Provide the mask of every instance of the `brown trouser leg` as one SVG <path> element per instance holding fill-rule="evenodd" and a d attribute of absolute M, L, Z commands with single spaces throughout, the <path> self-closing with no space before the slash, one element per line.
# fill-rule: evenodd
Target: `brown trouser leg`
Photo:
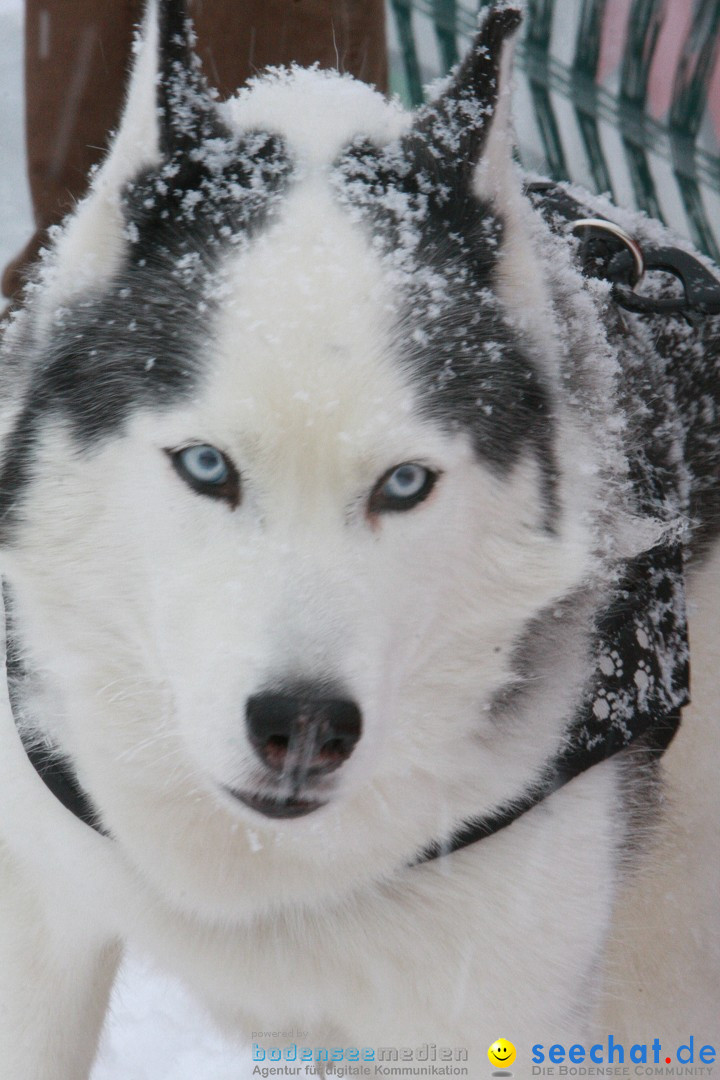
<path fill-rule="evenodd" d="M 122 105 L 134 26 L 143 14 L 141 0 L 26 0 L 25 56 L 26 72 L 26 134 L 29 183 L 36 231 L 24 250 L 6 268 L 1 282 L 4 294 L 12 298 L 20 292 L 26 271 L 44 241 L 47 227 L 60 221 L 85 190 L 88 169 L 103 156 L 109 132 L 117 125 Z M 198 34 L 198 49 L 208 78 L 226 97 L 250 76 L 270 64 L 318 63 L 323 67 L 337 67 L 387 90 L 387 69 L 383 0 L 196 0 L 191 6 Z"/>

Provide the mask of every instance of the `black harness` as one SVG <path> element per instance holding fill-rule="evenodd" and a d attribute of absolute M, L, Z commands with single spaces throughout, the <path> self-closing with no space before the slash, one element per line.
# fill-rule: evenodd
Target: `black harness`
<path fill-rule="evenodd" d="M 667 749 L 680 724 L 682 707 L 689 703 L 689 657 L 684 595 L 682 546 L 678 543 L 661 544 L 631 560 L 609 608 L 598 621 L 594 675 L 562 748 L 527 791 L 487 815 L 466 823 L 445 842 L 434 842 L 419 855 L 415 863 L 426 862 L 468 846 L 508 826 L 570 780 L 633 744 L 655 759 Z"/>
<path fill-rule="evenodd" d="M 449 838 L 431 843 L 410 864 L 418 865 L 465 848 L 507 827 L 553 792 L 587 770 L 632 745 L 652 759 L 662 755 L 679 727 L 682 707 L 689 703 L 689 657 L 685 605 L 682 542 L 673 538 L 629 560 L 608 607 L 596 621 L 594 673 L 562 747 L 526 791 L 486 815 L 465 822 Z M 678 314 L 690 319 L 720 313 L 720 282 L 694 257 L 676 248 L 640 249 L 636 242 L 613 223 L 585 216 L 584 208 L 560 186 L 545 182 L 528 185 L 526 193 L 554 230 L 573 231 L 581 236 L 579 257 L 583 274 L 612 282 L 612 299 L 623 309 L 642 314 Z M 24 740 L 27 757 L 55 798 L 80 821 L 107 836 L 89 798 L 78 782 L 71 764 L 52 750 Z M 644 296 L 634 291 L 644 272 L 654 270 L 670 273 L 679 281 L 683 291 L 672 297 Z"/>

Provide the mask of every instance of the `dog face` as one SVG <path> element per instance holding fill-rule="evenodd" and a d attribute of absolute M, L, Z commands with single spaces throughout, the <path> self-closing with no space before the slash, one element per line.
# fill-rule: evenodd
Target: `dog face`
<path fill-rule="evenodd" d="M 518 20 L 508 7 L 490 14 L 474 53 L 445 95 L 412 119 L 348 79 L 315 72 L 270 75 L 220 111 L 205 98 L 180 48 L 171 4 L 151 14 L 123 128 L 91 194 L 59 240 L 28 318 L 29 383 L 5 443 L 3 490 L 9 492 L 2 542 L 21 646 L 35 672 L 46 732 L 71 758 L 108 828 L 146 875 L 193 907 L 237 910 L 237 882 L 250 849 L 278 889 L 302 894 L 308 859 L 321 851 L 355 881 L 371 851 L 376 866 L 406 858 L 459 814 L 496 804 L 523 783 L 563 717 L 538 709 L 534 728 L 521 734 L 494 706 L 520 678 L 514 650 L 534 618 L 583 580 L 592 561 L 583 500 L 566 498 L 570 486 L 587 484 L 588 448 L 578 439 L 570 472 L 558 471 L 559 424 L 547 348 L 530 332 L 520 299 L 506 301 L 514 279 L 525 274 L 526 298 L 542 296 L 542 280 L 529 250 L 517 251 L 501 132 L 488 132 L 497 102 L 501 43 Z M 163 120 L 149 129 L 146 116 L 159 63 Z"/>

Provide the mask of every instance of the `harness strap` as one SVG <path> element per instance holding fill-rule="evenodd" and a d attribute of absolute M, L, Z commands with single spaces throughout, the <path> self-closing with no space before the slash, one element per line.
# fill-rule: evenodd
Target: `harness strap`
<path fill-rule="evenodd" d="M 683 583 L 683 560 L 680 542 L 662 544 L 632 559 L 607 611 L 598 619 L 594 673 L 577 714 L 568 731 L 562 750 L 545 767 L 529 790 L 483 817 L 466 822 L 446 840 L 433 842 L 414 860 L 414 866 L 462 849 L 505 828 L 577 776 L 632 745 L 646 754 L 648 760 L 658 759 L 669 746 L 681 722 L 681 708 L 689 702 L 689 654 Z"/>
<path fill-rule="evenodd" d="M 595 764 L 618 752 L 617 750 L 607 755 L 600 755 L 597 760 L 585 763 L 579 758 L 574 760 L 569 753 L 565 762 L 561 755 L 529 791 L 482 818 L 470 821 L 463 825 L 445 842 L 432 842 L 410 865 L 415 866 L 454 853 L 494 834 L 509 826 L 552 794 Z M 671 743 L 681 723 L 681 712 L 677 710 L 658 720 L 651 729 L 644 733 L 647 737 L 642 740 L 644 751 L 652 758 L 659 758 Z"/>
<path fill-rule="evenodd" d="M 565 188 L 551 181 L 540 181 L 526 185 L 525 192 L 533 205 L 556 230 L 571 223 L 573 232 L 577 226 L 582 226 L 582 239 L 579 255 L 581 267 L 585 276 L 601 278 L 612 282 L 612 298 L 619 306 L 634 313 L 647 314 L 682 314 L 686 316 L 720 314 L 720 280 L 696 257 L 682 249 L 664 246 L 642 247 L 618 226 L 599 215 L 588 218 L 587 209 L 570 195 Z M 636 250 L 641 250 L 644 272 L 662 272 L 672 274 L 680 283 L 683 291 L 676 296 L 657 297 L 636 292 L 635 287 L 642 276 L 635 273 L 637 265 Z"/>

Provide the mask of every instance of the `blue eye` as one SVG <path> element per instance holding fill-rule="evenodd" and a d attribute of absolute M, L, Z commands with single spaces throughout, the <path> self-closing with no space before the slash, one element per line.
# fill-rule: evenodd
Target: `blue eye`
<path fill-rule="evenodd" d="M 187 474 L 199 483 L 215 485 L 223 483 L 227 478 L 229 471 L 223 454 L 215 448 L 209 445 L 198 445 L 189 447 L 179 452 L 178 458 L 183 468 Z"/>
<path fill-rule="evenodd" d="M 410 509 L 426 498 L 432 490 L 439 475 L 417 463 L 402 463 L 385 473 L 372 492 L 369 503 L 369 509 L 372 514 L 386 511 L 401 511 Z"/>
<path fill-rule="evenodd" d="M 227 501 L 234 507 L 239 503 L 239 476 L 235 467 L 228 457 L 221 451 L 209 444 L 196 444 L 174 451 L 167 451 L 176 470 L 189 486 L 199 493 Z"/>

